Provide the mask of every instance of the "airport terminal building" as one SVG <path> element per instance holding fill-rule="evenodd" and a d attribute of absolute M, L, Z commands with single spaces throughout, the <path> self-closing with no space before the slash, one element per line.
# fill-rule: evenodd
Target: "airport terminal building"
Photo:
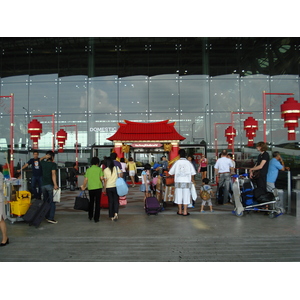
<path fill-rule="evenodd" d="M 55 150 L 57 150 L 57 132 L 62 128 L 68 134 L 62 151 L 57 154 L 58 162 L 74 161 L 76 150 L 79 163 L 87 163 L 92 155 L 98 155 L 100 159 L 114 148 L 114 143 L 110 138 L 117 133 L 122 124 L 134 123 L 173 123 L 177 133 L 183 137 L 179 142 L 179 146 L 188 149 L 188 153 L 195 155 L 205 153 L 212 163 L 219 149 L 227 149 L 235 153 L 236 162 L 248 161 L 257 156 L 255 143 L 266 140 L 272 150 L 279 149 L 290 168 L 299 168 L 299 131 L 296 111 L 294 121 L 295 139 L 290 138 L 282 106 L 289 97 L 299 104 L 300 38 L 275 37 L 269 38 L 219 38 L 187 37 L 145 38 L 141 37 L 117 38 L 76 37 L 60 38 L 0 38 L 0 96 L 14 95 L 14 161 L 27 161 L 31 155 L 33 144 L 28 133 L 28 125 L 34 118 L 43 125 L 37 147 L 41 151 L 51 150 L 54 130 Z M 138 147 L 131 146 L 135 141 L 118 141 L 128 149 L 125 156 L 133 155 L 137 162 L 157 161 L 162 154 L 169 154 L 166 145 L 158 140 L 151 146 L 150 141 L 142 140 L 145 144 Z M 0 97 L 0 145 L 1 157 L 0 164 L 4 164 L 10 145 L 10 123 L 11 113 L 9 100 Z M 245 122 L 251 116 L 258 124 L 254 134 L 254 145 L 249 142 Z M 231 125 L 234 129 L 234 139 L 231 147 L 226 134 Z"/>

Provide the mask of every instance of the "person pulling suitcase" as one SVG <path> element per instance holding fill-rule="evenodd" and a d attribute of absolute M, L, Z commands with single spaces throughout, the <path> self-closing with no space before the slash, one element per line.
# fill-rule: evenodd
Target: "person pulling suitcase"
<path fill-rule="evenodd" d="M 54 157 L 55 155 L 53 151 L 47 151 L 45 156 L 41 158 L 40 162 L 42 167 L 43 172 L 42 177 L 42 187 L 43 201 L 47 201 L 50 205 L 50 209 L 48 211 L 45 216 L 46 220 L 50 223 L 55 224 L 58 222 L 54 219 L 55 214 L 56 206 L 55 202 L 53 202 L 53 189 L 57 190 L 59 188 L 57 184 L 57 178 L 56 174 L 57 170 L 57 165 L 54 161 Z"/>

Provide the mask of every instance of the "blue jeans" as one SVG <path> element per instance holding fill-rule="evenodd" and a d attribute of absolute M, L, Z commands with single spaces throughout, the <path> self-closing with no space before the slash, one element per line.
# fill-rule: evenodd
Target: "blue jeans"
<path fill-rule="evenodd" d="M 41 199 L 41 195 L 42 191 L 41 192 L 42 182 L 42 177 L 40 176 L 32 176 L 31 181 L 31 186 L 35 199 Z M 38 185 L 38 190 L 37 192 L 36 185 Z"/>
<path fill-rule="evenodd" d="M 54 220 L 54 217 L 56 208 L 56 204 L 57 203 L 53 202 L 53 192 L 54 186 L 52 185 L 46 185 L 42 186 L 43 201 L 46 201 L 50 203 L 50 208 L 48 212 L 45 217 L 50 220 Z"/>

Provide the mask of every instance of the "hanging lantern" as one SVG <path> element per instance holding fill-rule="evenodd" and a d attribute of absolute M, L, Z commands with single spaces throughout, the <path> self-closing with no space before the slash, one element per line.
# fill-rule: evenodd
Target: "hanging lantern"
<path fill-rule="evenodd" d="M 244 129 L 246 132 L 246 136 L 248 139 L 248 146 L 254 146 L 254 137 L 256 136 L 256 132 L 258 129 L 258 121 L 256 120 L 252 117 L 248 117 L 244 122 Z"/>
<path fill-rule="evenodd" d="M 33 119 L 28 125 L 28 132 L 30 136 L 30 138 L 33 142 L 33 149 L 38 149 L 38 140 L 40 139 L 40 135 L 42 132 L 42 125 L 37 119 Z"/>
<path fill-rule="evenodd" d="M 229 126 L 225 131 L 225 136 L 227 140 L 228 146 L 228 148 L 233 148 L 234 140 L 234 139 L 236 135 L 236 131 L 234 127 L 233 126 Z"/>
<path fill-rule="evenodd" d="M 281 116 L 284 120 L 284 127 L 288 127 L 288 140 L 296 140 L 296 137 L 295 128 L 298 127 L 298 119 L 300 116 L 300 103 L 296 101 L 293 97 L 289 97 L 282 105 L 281 103 Z"/>
<path fill-rule="evenodd" d="M 56 137 L 56 138 L 58 142 L 58 152 L 63 152 L 63 148 L 65 144 L 65 142 L 67 138 L 67 132 L 63 129 L 61 129 L 57 132 Z"/>

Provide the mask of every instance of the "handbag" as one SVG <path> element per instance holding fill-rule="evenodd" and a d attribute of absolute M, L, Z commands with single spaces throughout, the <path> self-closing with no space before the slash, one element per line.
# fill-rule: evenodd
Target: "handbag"
<path fill-rule="evenodd" d="M 86 195 L 86 193 L 87 192 L 84 191 L 80 192 L 79 196 L 78 196 L 75 198 L 74 209 L 77 210 L 89 211 L 89 200 Z"/>
<path fill-rule="evenodd" d="M 192 184 L 191 191 L 191 195 L 193 200 L 195 201 L 197 198 L 197 194 L 196 189 L 194 184 Z"/>
<path fill-rule="evenodd" d="M 135 183 L 138 183 L 139 182 L 139 178 L 137 174 L 135 173 L 134 179 Z"/>
<path fill-rule="evenodd" d="M 126 195 L 122 196 L 119 196 L 119 205 L 123 206 L 121 205 L 127 205 L 127 200 Z"/>
<path fill-rule="evenodd" d="M 60 202 L 61 194 L 61 190 L 60 188 L 56 190 L 54 188 L 53 193 L 53 202 L 59 203 Z"/>
<path fill-rule="evenodd" d="M 164 171 L 163 183 L 167 186 L 174 186 L 174 175 L 169 175 L 168 171 Z"/>
<path fill-rule="evenodd" d="M 127 194 L 128 192 L 128 187 L 126 183 L 123 178 L 119 177 L 119 175 L 117 171 L 118 171 L 116 167 L 117 177 L 118 175 L 118 177 L 116 181 L 116 185 L 117 193 L 119 196 L 123 196 Z"/>

